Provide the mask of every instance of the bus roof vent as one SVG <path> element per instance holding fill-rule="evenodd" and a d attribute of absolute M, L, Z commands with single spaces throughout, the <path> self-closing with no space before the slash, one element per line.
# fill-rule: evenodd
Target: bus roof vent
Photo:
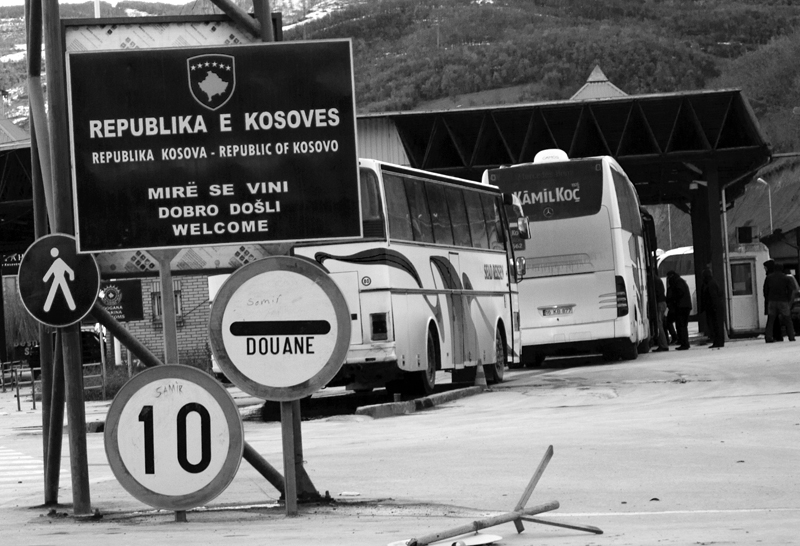
<path fill-rule="evenodd" d="M 569 160 L 567 153 L 560 149 L 546 149 L 540 151 L 536 154 L 533 162 L 534 164 L 554 162 L 567 161 Z"/>

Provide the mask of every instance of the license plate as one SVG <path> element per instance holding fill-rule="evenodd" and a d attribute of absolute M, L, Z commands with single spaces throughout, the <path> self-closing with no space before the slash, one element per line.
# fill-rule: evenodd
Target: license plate
<path fill-rule="evenodd" d="M 543 316 L 550 316 L 561 315 L 572 314 L 574 308 L 570 307 L 566 307 L 562 308 L 543 309 Z"/>

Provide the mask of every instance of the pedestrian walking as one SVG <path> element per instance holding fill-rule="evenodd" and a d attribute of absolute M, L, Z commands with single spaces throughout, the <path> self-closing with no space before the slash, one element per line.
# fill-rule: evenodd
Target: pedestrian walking
<path fill-rule="evenodd" d="M 665 328 L 667 335 L 669 344 L 673 345 L 678 343 L 678 338 L 677 333 L 675 326 L 676 311 L 673 304 L 667 299 L 667 313 L 665 319 Z"/>
<path fill-rule="evenodd" d="M 783 342 L 783 337 L 781 323 L 780 321 L 775 321 L 773 325 L 772 332 L 772 336 L 773 341 L 778 342 Z M 769 260 L 765 261 L 763 265 L 767 276 L 774 272 L 775 264 L 774 260 Z M 765 316 L 768 316 L 768 303 L 766 298 L 766 294 L 764 294 L 764 312 Z"/>
<path fill-rule="evenodd" d="M 667 308 L 665 288 L 663 283 L 660 278 L 656 277 L 655 284 L 655 293 L 657 305 L 657 333 L 656 340 L 658 347 L 654 352 L 663 352 L 669 350 L 667 336 L 665 329 L 666 316 Z"/>
<path fill-rule="evenodd" d="M 679 345 L 675 350 L 686 350 L 690 349 L 688 335 L 688 319 L 692 308 L 691 295 L 687 284 L 674 270 L 670 270 L 667 274 L 667 291 L 666 296 L 668 305 L 671 304 L 675 310 L 675 324 Z"/>
<path fill-rule="evenodd" d="M 782 264 L 776 263 L 772 271 L 764 281 L 763 291 L 767 307 L 768 320 L 765 330 L 765 342 L 770 343 L 774 342 L 774 334 L 773 330 L 776 320 L 780 322 L 786 330 L 789 341 L 795 341 L 795 335 L 790 312 L 791 304 L 795 295 L 795 284 L 783 272 Z"/>
<path fill-rule="evenodd" d="M 724 329 L 724 304 L 722 291 L 714 278 L 710 268 L 705 268 L 702 273 L 702 282 L 700 288 L 698 300 L 698 312 L 705 313 L 706 322 L 709 338 L 713 341 L 709 348 L 723 348 L 725 336 Z"/>

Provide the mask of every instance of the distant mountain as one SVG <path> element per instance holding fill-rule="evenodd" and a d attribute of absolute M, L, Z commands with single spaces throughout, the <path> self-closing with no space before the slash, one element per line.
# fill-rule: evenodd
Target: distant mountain
<path fill-rule="evenodd" d="M 720 88 L 742 88 L 775 152 L 800 151 L 800 118 L 792 113 L 800 110 L 800 3 L 786 0 L 271 0 L 272 9 L 283 14 L 285 40 L 349 38 L 353 41 L 357 108 L 361 113 L 568 99 L 585 81 L 594 66 L 598 64 L 613 83 L 629 95 Z M 20 53 L 15 47 L 25 42 L 21 8 L 0 8 L 0 61 L 0 88 L 9 92 L 6 110 L 23 123 L 27 114 L 24 88 L 25 62 L 7 56 Z M 208 0 L 197 0 L 181 6 L 125 0 L 114 6 L 103 2 L 103 16 L 198 14 L 220 11 Z M 793 159 L 785 159 L 770 166 L 775 178 L 791 188 Z M 93 17 L 93 3 L 59 5 L 63 17 Z M 235 0 L 250 11 L 251 0 Z M 681 215 L 676 209 L 665 221 Z"/>

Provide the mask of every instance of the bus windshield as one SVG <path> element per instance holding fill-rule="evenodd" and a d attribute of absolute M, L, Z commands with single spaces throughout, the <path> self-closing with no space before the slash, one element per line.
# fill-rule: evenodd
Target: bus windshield
<path fill-rule="evenodd" d="M 506 193 L 512 193 L 518 197 L 530 222 L 537 222 L 589 216 L 599 213 L 603 195 L 603 182 L 602 161 L 597 159 L 553 163 L 537 164 L 536 168 L 516 167 L 492 171 L 491 183 L 500 186 Z"/>
<path fill-rule="evenodd" d="M 508 193 L 512 193 L 520 199 L 523 211 L 531 222 L 532 240 L 525 242 L 515 241 L 515 250 L 527 260 L 526 278 L 548 277 L 589 273 L 613 269 L 613 253 L 611 235 L 611 220 L 607 210 L 602 208 L 604 180 L 602 159 L 591 159 L 517 166 L 490 171 L 489 181 Z"/>

